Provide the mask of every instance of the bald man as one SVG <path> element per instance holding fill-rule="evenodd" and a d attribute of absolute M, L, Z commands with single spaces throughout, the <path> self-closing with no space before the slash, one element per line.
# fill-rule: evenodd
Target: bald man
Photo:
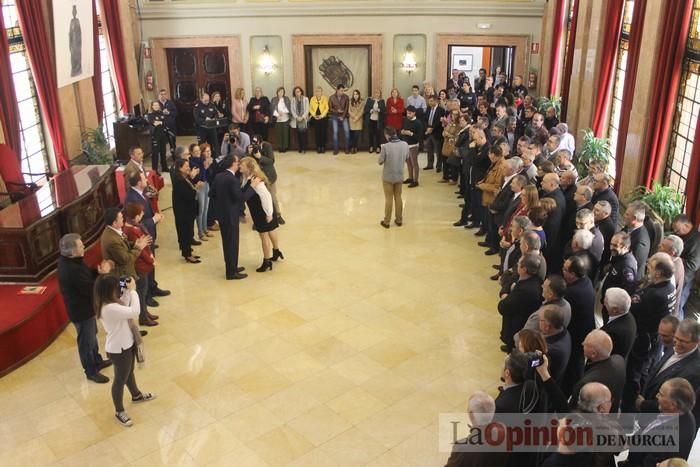
<path fill-rule="evenodd" d="M 572 404 L 577 404 L 582 387 L 591 382 L 601 383 L 609 389 L 612 395 L 612 401 L 611 412 L 616 413 L 620 403 L 625 380 L 625 361 L 623 357 L 616 354 L 612 354 L 613 344 L 611 337 L 605 332 L 601 330 L 592 330 L 585 338 L 582 345 L 584 355 L 587 361 L 583 376 L 574 386 L 571 398 Z"/>

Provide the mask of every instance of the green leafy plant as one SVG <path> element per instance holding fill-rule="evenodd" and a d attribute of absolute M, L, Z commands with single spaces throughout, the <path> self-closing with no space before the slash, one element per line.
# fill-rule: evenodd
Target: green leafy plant
<path fill-rule="evenodd" d="M 581 177 L 586 177 L 589 173 L 589 166 L 593 163 L 601 164 L 606 170 L 612 155 L 610 147 L 610 142 L 608 138 L 597 138 L 591 129 L 587 129 L 583 131 L 584 135 L 580 143 L 577 147 L 576 153 L 577 159 L 577 171 Z"/>
<path fill-rule="evenodd" d="M 551 107 L 554 108 L 557 119 L 559 118 L 561 109 L 561 97 L 557 96 L 552 96 L 548 97 L 542 96 L 537 99 L 537 107 L 539 114 L 546 115 L 547 109 Z"/>
<path fill-rule="evenodd" d="M 82 141 L 81 145 L 87 164 L 110 164 L 114 162 L 113 152 L 110 148 L 109 141 L 104 133 L 102 123 L 94 129 L 84 131 L 81 135 Z"/>
<path fill-rule="evenodd" d="M 668 228 L 674 218 L 682 212 L 684 207 L 684 202 L 682 194 L 672 188 L 663 185 L 655 181 L 651 190 L 644 186 L 637 186 L 628 193 L 626 197 L 628 202 L 641 201 L 651 208 L 664 224 Z"/>

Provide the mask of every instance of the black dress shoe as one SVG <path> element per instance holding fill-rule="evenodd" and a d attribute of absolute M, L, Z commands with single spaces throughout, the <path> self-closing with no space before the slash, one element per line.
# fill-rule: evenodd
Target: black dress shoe
<path fill-rule="evenodd" d="M 492 276 L 490 276 L 490 280 L 495 281 L 499 280 L 500 276 L 500 274 L 498 273 Z"/>
<path fill-rule="evenodd" d="M 465 229 L 473 229 L 481 227 L 477 224 L 471 223 L 464 226 Z"/>
<path fill-rule="evenodd" d="M 194 239 L 191 240 L 191 245 L 198 246 L 202 244 L 202 242 Z"/>
<path fill-rule="evenodd" d="M 101 370 L 110 366 L 113 364 L 111 360 L 109 359 L 105 359 L 107 360 L 102 360 L 98 365 L 98 370 Z"/>
<path fill-rule="evenodd" d="M 144 330 L 140 330 L 139 332 L 142 337 L 147 335 L 148 333 L 148 331 Z"/>
<path fill-rule="evenodd" d="M 405 179 L 402 183 L 405 184 L 409 184 L 413 182 L 414 181 L 410 178 Z"/>
<path fill-rule="evenodd" d="M 494 255 L 499 253 L 499 250 L 495 248 L 491 248 L 484 253 L 484 254 L 488 256 Z"/>
<path fill-rule="evenodd" d="M 241 272 L 245 271 L 245 267 L 238 267 L 237 269 L 237 273 L 243 273 Z"/>
<path fill-rule="evenodd" d="M 458 199 L 464 199 L 464 196 L 460 194 L 460 195 L 457 196 Z"/>
<path fill-rule="evenodd" d="M 462 227 L 467 224 L 465 223 L 460 220 L 461 221 L 454 222 L 453 225 L 455 227 Z"/>
<path fill-rule="evenodd" d="M 460 208 L 464 208 L 465 204 L 463 203 L 461 203 L 457 206 Z"/>
<path fill-rule="evenodd" d="M 151 295 L 155 297 L 161 297 L 168 296 L 172 293 L 170 292 L 172 291 L 161 289 L 157 287 L 152 291 L 151 290 Z"/>
<path fill-rule="evenodd" d="M 412 182 L 408 184 L 408 188 L 411 188 L 419 186 L 419 183 L 414 181 L 412 181 Z"/>
<path fill-rule="evenodd" d="M 104 384 L 109 382 L 110 380 L 108 377 L 98 372 L 93 375 L 89 375 L 88 374 L 87 379 L 97 383 L 100 384 Z"/>
<path fill-rule="evenodd" d="M 151 298 L 147 298 L 146 302 L 147 306 L 152 307 L 158 307 L 159 305 L 159 304 L 155 299 Z"/>
<path fill-rule="evenodd" d="M 492 268 L 496 270 L 500 271 L 501 267 L 499 264 L 494 264 L 496 265 L 492 265 Z"/>
<path fill-rule="evenodd" d="M 249 276 L 248 275 L 244 273 L 236 273 L 235 275 L 226 277 L 227 280 L 240 280 L 245 278 Z"/>
<path fill-rule="evenodd" d="M 436 173 L 441 173 L 442 169 L 440 168 L 436 168 Z"/>
<path fill-rule="evenodd" d="M 479 241 L 481 242 L 478 242 L 478 246 L 483 247 L 487 247 L 491 248 L 490 247 L 489 243 L 483 241 Z"/>
<path fill-rule="evenodd" d="M 433 170 L 433 167 L 431 166 L 427 166 L 422 169 L 424 170 Z"/>
<path fill-rule="evenodd" d="M 486 231 L 480 229 L 480 230 L 475 233 L 475 236 L 479 237 L 484 236 L 486 235 Z"/>
<path fill-rule="evenodd" d="M 284 225 L 286 223 L 282 216 L 280 215 L 277 216 L 277 221 L 279 225 Z"/>
<path fill-rule="evenodd" d="M 507 354 L 510 353 L 511 349 L 508 346 L 504 344 L 505 345 L 501 345 L 500 348 L 501 351 L 507 353 Z"/>

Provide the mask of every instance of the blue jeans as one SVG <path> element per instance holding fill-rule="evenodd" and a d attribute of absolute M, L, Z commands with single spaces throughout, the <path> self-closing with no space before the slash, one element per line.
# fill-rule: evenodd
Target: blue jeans
<path fill-rule="evenodd" d="M 196 222 L 199 236 L 202 237 L 207 229 L 207 220 L 209 205 L 209 185 L 206 181 L 201 188 L 197 190 L 196 195 L 196 199 L 198 206 L 198 212 L 196 218 Z"/>
<path fill-rule="evenodd" d="M 93 317 L 84 321 L 73 323 L 77 332 L 77 342 L 79 355 L 81 364 L 84 369 L 86 376 L 94 376 L 99 370 L 98 366 L 102 363 L 103 359 L 99 353 L 97 334 L 96 318 Z"/>
<path fill-rule="evenodd" d="M 349 150 L 349 137 L 350 139 L 349 121 L 347 117 L 342 119 L 333 115 L 331 118 L 332 127 L 333 147 L 334 152 L 338 150 L 338 127 L 339 123 L 342 123 L 344 135 L 344 139 L 346 151 Z"/>

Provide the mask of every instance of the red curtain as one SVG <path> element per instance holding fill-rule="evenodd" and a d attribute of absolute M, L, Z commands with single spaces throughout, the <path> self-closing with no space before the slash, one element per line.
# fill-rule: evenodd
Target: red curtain
<path fill-rule="evenodd" d="M 119 7 L 120 0 L 102 0 L 102 4 L 103 8 L 101 14 L 103 27 L 106 27 L 107 36 L 113 64 L 114 68 L 114 74 L 116 78 L 117 94 L 122 112 L 129 112 L 130 109 L 129 102 L 127 76 L 127 69 L 125 56 L 123 33 L 122 35 Z"/>
<path fill-rule="evenodd" d="M 563 34 L 565 29 L 567 10 L 567 0 L 557 0 L 553 20 L 554 24 L 550 54 L 551 59 L 549 81 L 549 96 L 553 96 L 557 95 L 557 87 L 561 64 L 561 53 Z"/>
<path fill-rule="evenodd" d="M 97 10 L 97 0 L 93 0 L 93 29 L 94 65 L 94 73 L 92 78 L 97 118 L 97 125 L 101 124 L 104 112 L 104 107 L 102 83 L 101 62 L 99 40 L 99 30 Z"/>
<path fill-rule="evenodd" d="M 5 28 L 3 15 L 0 14 L 0 56 L 0 75 L 5 77 L 0 82 L 0 121 L 4 138 L 4 144 L 0 144 L 0 173 L 5 181 L 10 181 L 18 183 L 23 183 L 20 158 L 21 150 L 19 117 L 16 97 L 12 75 L 9 53 L 9 45 Z M 2 1 L 0 0 L 0 8 Z"/>
<path fill-rule="evenodd" d="M 58 102 L 58 91 L 53 56 L 54 47 L 48 46 L 54 42 L 49 39 L 44 19 L 43 10 L 46 3 L 41 0 L 24 0 L 16 3 L 20 25 L 28 55 L 41 109 L 51 139 L 59 170 L 67 169 L 69 164 L 64 145 L 61 121 Z"/>
<path fill-rule="evenodd" d="M 700 196 L 700 125 L 696 125 L 696 130 L 693 141 L 695 142 L 691 155 L 690 163 L 686 188 L 686 207 L 685 211 L 695 223 L 700 219 L 700 205 L 699 207 Z"/>
<path fill-rule="evenodd" d="M 624 0 L 608 0 L 605 16 L 605 34 L 602 46 L 599 78 L 596 86 L 597 92 L 595 100 L 592 129 L 596 137 L 602 137 L 607 124 L 607 113 L 611 99 L 612 87 L 614 80 L 614 71 L 621 32 L 622 22 L 622 17 L 624 9 Z"/>
<path fill-rule="evenodd" d="M 566 123 L 566 115 L 567 117 L 569 90 L 571 79 L 577 27 L 577 23 L 580 0 L 571 0 L 573 3 L 573 10 L 569 33 L 568 45 L 565 58 L 564 73 L 562 80 L 561 97 L 561 113 L 560 120 Z"/>
<path fill-rule="evenodd" d="M 661 22 L 662 28 L 658 40 L 660 46 L 655 61 L 656 67 L 653 82 L 663 84 L 656 87 L 648 114 L 652 116 L 646 129 L 647 138 L 643 153 L 644 169 L 643 183 L 649 188 L 658 176 L 666 159 L 666 150 L 673 120 L 677 93 L 679 88 L 682 62 L 689 30 L 693 4 L 693 0 L 684 0 L 666 3 Z"/>
<path fill-rule="evenodd" d="M 621 115 L 617 140 L 615 160 L 616 164 L 616 173 L 615 188 L 618 189 L 620 185 L 623 169 L 624 157 L 632 107 L 638 66 L 641 47 L 641 41 L 644 24 L 644 19 L 647 0 L 636 0 L 634 5 L 629 42 L 622 103 L 621 106 Z"/>

